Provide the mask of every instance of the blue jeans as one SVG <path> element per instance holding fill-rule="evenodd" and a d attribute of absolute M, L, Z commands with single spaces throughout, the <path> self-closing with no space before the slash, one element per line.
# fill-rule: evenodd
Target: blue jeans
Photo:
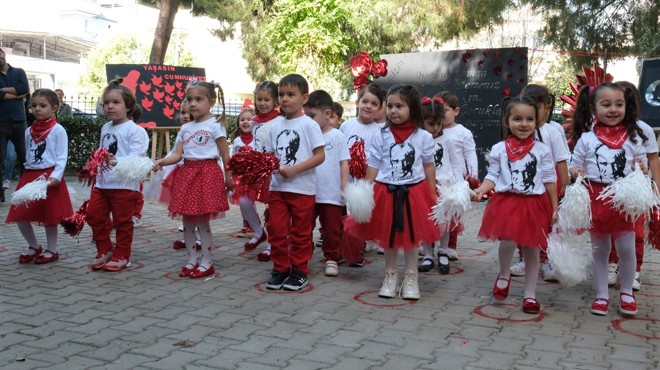
<path fill-rule="evenodd" d="M 7 141 L 6 152 L 4 166 L 5 171 L 3 178 L 5 180 L 12 180 L 13 176 L 14 168 L 17 156 L 14 145 L 11 141 Z"/>

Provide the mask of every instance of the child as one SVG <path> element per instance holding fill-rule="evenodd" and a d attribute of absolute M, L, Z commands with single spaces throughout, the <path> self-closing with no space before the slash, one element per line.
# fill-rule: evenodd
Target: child
<path fill-rule="evenodd" d="M 660 183 L 660 160 L 658 157 L 658 143 L 651 139 L 655 137 L 653 129 L 645 121 L 637 120 L 637 126 L 642 129 L 645 136 L 650 139 L 643 143 L 647 155 L 648 165 L 652 176 L 656 184 Z M 639 291 L 641 288 L 641 282 L 640 273 L 644 255 L 644 247 L 646 231 L 645 228 L 645 218 L 641 217 L 636 221 L 635 228 L 635 239 L 636 271 L 632 287 L 633 291 Z M 616 254 L 616 248 L 612 248 L 610 253 L 608 269 L 608 284 L 612 285 L 616 284 L 618 277 L 618 257 Z M 625 89 L 630 89 L 633 93 L 634 97 L 635 111 L 639 113 L 639 93 L 635 85 L 627 81 L 618 81 L 615 83 Z"/>
<path fill-rule="evenodd" d="M 174 153 L 155 162 L 155 169 L 176 163 L 184 159 L 183 165 L 175 169 L 169 177 L 171 188 L 171 199 L 168 207 L 171 217 L 182 216 L 184 227 L 184 239 L 189 258 L 188 263 L 179 270 L 179 277 L 201 278 L 214 275 L 215 271 L 212 261 L 211 250 L 213 239 L 209 223 L 211 219 L 224 217 L 224 212 L 228 210 L 227 189 L 234 188 L 230 169 L 226 169 L 226 179 L 217 159 L 221 157 L 223 163 L 228 163 L 228 148 L 225 128 L 217 122 L 210 112 L 219 95 L 224 112 L 224 96 L 221 87 L 207 82 L 194 82 L 189 85 L 185 98 L 194 121 L 183 125 L 175 141 L 176 148 Z M 195 227 L 199 231 L 201 238 L 201 247 L 202 255 L 201 262 L 197 264 L 197 252 L 195 246 Z M 214 89 L 218 88 L 218 95 Z"/>
<path fill-rule="evenodd" d="M 316 216 L 319 216 L 323 234 L 322 248 L 325 259 L 325 276 L 337 276 L 339 272 L 338 263 L 340 259 L 339 248 L 342 229 L 340 220 L 345 213 L 345 203 L 342 193 L 348 179 L 349 173 L 348 162 L 350 154 L 346 145 L 346 139 L 341 132 L 331 126 L 330 121 L 333 114 L 333 104 L 331 96 L 326 91 L 318 90 L 311 93 L 304 107 L 305 114 L 317 122 L 322 132 L 325 143 L 325 161 L 315 169 L 317 186 L 315 212 L 312 222 L 312 228 L 315 224 Z"/>
<path fill-rule="evenodd" d="M 260 244 L 265 241 L 267 237 L 261 225 L 256 207 L 255 200 L 261 199 L 262 194 L 259 193 L 259 189 L 254 189 L 242 184 L 239 177 L 235 181 L 237 185 L 231 198 L 232 203 L 239 204 L 243 219 L 249 224 L 250 228 L 254 233 L 250 241 L 244 244 L 244 249 L 247 251 L 253 250 Z M 247 146 L 254 149 L 255 145 L 255 141 L 251 129 L 251 121 L 255 116 L 254 111 L 250 108 L 246 108 L 237 116 L 238 126 L 232 149 L 232 156 L 241 148 Z"/>
<path fill-rule="evenodd" d="M 439 229 L 428 217 L 436 197 L 434 156 L 436 146 L 430 133 L 422 129 L 423 121 L 419 94 L 413 85 L 393 85 L 387 93 L 387 124 L 373 137 L 368 156 L 367 180 L 375 182 L 374 191 L 375 205 L 370 223 L 358 225 L 359 234 L 366 240 L 375 240 L 384 249 L 385 261 L 385 278 L 378 294 L 385 298 L 394 298 L 398 282 L 397 257 L 399 248 L 404 250 L 405 264 L 405 273 L 401 290 L 401 298 L 415 300 L 420 299 L 417 265 L 418 253 L 417 249 L 420 243 L 431 243 L 439 239 Z"/>
<path fill-rule="evenodd" d="M 454 144 L 459 162 L 462 168 L 464 178 L 471 177 L 478 178 L 478 164 L 476 152 L 476 146 L 473 135 L 470 130 L 457 123 L 455 119 L 460 113 L 458 97 L 453 93 L 449 91 L 443 91 L 435 96 L 442 98 L 444 102 L 445 112 L 445 118 L 443 130 L 443 135 Z M 449 251 L 448 255 L 450 260 L 458 260 L 458 255 L 456 251 L 459 228 L 451 227 L 449 241 Z"/>
<path fill-rule="evenodd" d="M 91 193 L 87 213 L 87 222 L 92 229 L 92 235 L 97 247 L 97 254 L 96 259 L 91 266 L 92 270 L 120 271 L 131 266 L 130 259 L 134 225 L 132 218 L 134 210 L 140 196 L 140 182 L 128 183 L 121 181 L 115 177 L 112 168 L 97 175 L 96 181 Z M 108 150 L 110 154 L 108 162 L 112 165 L 129 157 L 145 157 L 149 142 L 149 138 L 144 128 L 139 126 L 129 119 L 135 112 L 136 102 L 134 94 L 128 87 L 121 85 L 123 79 L 119 78 L 110 82 L 103 92 L 103 106 L 104 114 L 110 121 L 104 124 L 101 131 L 100 146 Z M 113 246 L 110 236 L 113 225 L 116 230 L 116 246 Z"/>
<path fill-rule="evenodd" d="M 380 110 L 384 109 L 385 103 L 386 91 L 376 84 L 372 83 L 362 88 L 358 93 L 358 100 L 356 103 L 358 110 L 358 116 L 351 118 L 341 124 L 340 129 L 347 139 L 347 144 L 349 151 L 356 142 L 361 141 L 364 143 L 365 156 L 368 157 L 373 136 L 378 135 L 382 126 L 374 122 L 374 117 Z M 364 257 L 362 256 L 358 261 L 350 265 L 352 267 L 364 267 Z M 358 242 L 348 235 L 341 242 L 345 244 L 352 244 Z M 369 249 L 371 250 L 372 243 L 368 243 Z M 381 253 L 383 252 L 376 246 L 374 247 Z M 347 248 L 354 249 L 352 246 Z"/>
<path fill-rule="evenodd" d="M 555 122 L 556 126 L 550 123 L 551 113 L 554 107 L 554 97 L 545 86 L 541 85 L 529 84 L 521 91 L 521 96 L 525 96 L 535 100 L 539 114 L 539 131 L 542 137 L 542 141 L 550 147 L 552 157 L 554 161 L 558 180 L 557 182 L 558 196 L 562 195 L 566 187 L 569 183 L 569 179 L 567 162 L 570 158 L 570 154 L 565 134 L 563 130 L 559 124 Z M 540 252 L 541 267 L 540 267 L 542 278 L 546 281 L 557 281 L 555 272 L 551 265 L 547 260 L 547 254 L 543 248 Z M 511 267 L 511 274 L 514 276 L 524 276 L 525 264 L 520 247 L 519 248 L 519 261 Z"/>
<path fill-rule="evenodd" d="M 589 190 L 591 198 L 592 226 L 590 230 L 593 261 L 592 265 L 596 297 L 591 307 L 591 313 L 597 315 L 607 315 L 609 302 L 607 264 L 611 246 L 610 237 L 615 238 L 615 246 L 619 257 L 620 313 L 626 315 L 635 315 L 638 310 L 632 288 L 636 263 L 634 246 L 635 242 L 634 223 L 626 218 L 624 214 L 614 209 L 608 200 L 596 199 L 604 187 L 631 172 L 635 162 L 639 162 L 647 154 L 643 144 L 649 139 L 636 124 L 637 112 L 634 108 L 634 98 L 632 90 L 625 90 L 618 85 L 611 83 L 603 83 L 591 92 L 589 86 L 583 87 L 578 94 L 576 108 L 573 118 L 572 139 L 576 143 L 569 168 L 572 177 L 581 175 L 590 180 Z"/>
<path fill-rule="evenodd" d="M 284 120 L 278 108 L 278 85 L 271 81 L 264 81 L 256 85 L 254 93 L 255 106 L 257 110 L 257 115 L 253 117 L 251 122 L 253 135 L 255 142 L 254 146 L 255 150 L 265 151 L 265 144 L 260 142 L 258 132 L 261 128 L 268 127 L 276 122 Z M 258 261 L 267 262 L 271 260 L 270 252 L 272 246 L 268 243 L 266 249 L 257 255 Z M 261 195 L 259 200 L 264 203 L 268 204 L 268 188 L 266 186 L 259 191 Z M 267 207 L 264 215 L 267 223 L 269 214 Z"/>
<path fill-rule="evenodd" d="M 478 201 L 486 193 L 493 189 L 495 193 L 489 200 L 484 213 L 482 223 L 478 236 L 483 239 L 500 241 L 499 252 L 500 271 L 493 288 L 493 296 L 498 300 L 504 300 L 508 295 L 511 278 L 510 271 L 510 262 L 517 245 L 521 245 L 526 263 L 526 285 L 522 307 L 525 313 L 536 314 L 541 310 L 535 295 L 539 268 L 539 248 L 547 246 L 547 239 L 558 205 L 554 164 L 549 147 L 534 138 L 538 131 L 538 113 L 535 100 L 525 97 L 516 97 L 512 99 L 506 98 L 502 105 L 502 122 L 507 134 L 505 140 L 494 145 L 490 151 L 488 174 L 480 187 L 474 190 L 473 200 Z"/>
<path fill-rule="evenodd" d="M 282 289 L 295 291 L 305 288 L 308 284 L 308 263 L 312 256 L 312 220 L 315 203 L 316 187 L 316 174 L 314 169 L 324 161 L 324 148 L 325 142 L 318 124 L 313 120 L 303 114 L 303 106 L 308 100 L 308 84 L 305 78 L 296 74 L 291 74 L 282 78 L 279 83 L 279 104 L 286 117 L 273 123 L 269 132 L 269 140 L 265 144 L 266 151 L 273 153 L 280 159 L 280 169 L 272 175 L 268 205 L 270 216 L 267 222 L 269 241 L 272 247 L 271 254 L 274 268 L 266 285 L 267 289 Z"/>
<path fill-rule="evenodd" d="M 68 140 L 66 130 L 53 118 L 58 110 L 59 100 L 55 92 L 48 89 L 38 89 L 32 95 L 30 106 L 36 119 L 32 125 L 25 133 L 25 147 L 28 148 L 26 157 L 25 168 L 17 186 L 17 190 L 42 176 L 48 178 L 47 199 L 35 201 L 25 205 L 11 206 L 5 223 L 16 223 L 21 233 L 29 246 L 27 250 L 19 256 L 19 264 L 28 263 L 33 261 L 37 264 L 44 264 L 58 260 L 57 238 L 58 224 L 62 219 L 70 216 L 73 212 L 67 187 L 63 177 L 68 155 Z M 44 225 L 47 239 L 47 249 L 44 253 L 37 240 L 31 222 L 35 222 Z"/>
<path fill-rule="evenodd" d="M 457 158 L 455 149 L 452 142 L 447 139 L 443 134 L 443 123 L 445 114 L 444 107 L 444 101 L 438 97 L 431 98 L 425 97 L 421 100 L 422 108 L 423 124 L 424 129 L 432 135 L 435 143 L 434 161 L 435 173 L 435 183 L 449 185 L 463 179 L 463 172 L 462 167 Z M 448 253 L 449 229 L 443 231 L 442 236 L 439 242 L 438 256 L 438 271 L 442 274 L 448 274 L 450 270 Z M 433 245 L 430 243 L 423 243 L 424 258 L 418 267 L 418 272 L 427 272 L 434 268 L 433 253 Z"/>
<path fill-rule="evenodd" d="M 339 103 L 337 102 L 333 102 L 332 111 L 332 115 L 330 118 L 330 126 L 333 128 L 338 128 L 341 124 L 344 111 L 344 110 L 343 106 Z"/>

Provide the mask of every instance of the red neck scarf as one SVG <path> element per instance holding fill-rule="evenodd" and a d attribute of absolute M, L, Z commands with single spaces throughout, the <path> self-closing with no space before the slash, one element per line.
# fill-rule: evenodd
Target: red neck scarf
<path fill-rule="evenodd" d="M 521 140 L 514 135 L 510 135 L 504 140 L 507 156 L 510 161 L 514 161 L 522 159 L 533 147 L 535 144 L 535 140 L 534 135 L 530 135 L 527 139 Z"/>
<path fill-rule="evenodd" d="M 251 132 L 246 134 L 246 133 L 241 132 L 239 136 L 240 136 L 241 140 L 242 141 L 244 145 L 249 145 L 253 140 L 253 135 Z"/>
<path fill-rule="evenodd" d="M 56 119 L 51 117 L 45 120 L 35 120 L 31 126 L 30 131 L 31 136 L 34 143 L 38 143 L 44 140 L 48 135 L 54 126 L 57 122 Z"/>
<path fill-rule="evenodd" d="M 278 109 L 273 109 L 271 112 L 263 114 L 264 113 L 259 113 L 255 116 L 251 120 L 258 123 L 264 123 L 269 121 L 278 116 L 280 113 Z"/>
<path fill-rule="evenodd" d="M 627 130 L 625 126 L 621 124 L 614 126 L 607 126 L 603 124 L 596 122 L 593 128 L 595 134 L 600 141 L 608 147 L 612 149 L 620 149 L 623 145 L 629 136 Z"/>
<path fill-rule="evenodd" d="M 416 127 L 415 123 L 411 119 L 401 124 L 396 125 L 392 124 L 389 127 L 394 137 L 396 144 L 400 144 L 406 140 L 415 131 Z"/>

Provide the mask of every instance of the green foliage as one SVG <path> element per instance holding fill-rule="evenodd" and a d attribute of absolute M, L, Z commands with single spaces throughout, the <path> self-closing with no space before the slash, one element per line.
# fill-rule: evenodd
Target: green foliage
<path fill-rule="evenodd" d="M 77 171 L 81 169 L 83 165 L 87 163 L 91 155 L 93 150 L 99 147 L 101 128 L 106 121 L 104 117 L 94 118 L 83 116 L 65 116 L 60 118 L 60 124 L 65 128 L 68 138 L 68 152 L 69 156 L 67 166 L 67 171 Z"/>
<path fill-rule="evenodd" d="M 549 89 L 551 93 L 555 95 L 555 107 L 562 107 L 563 103 L 559 97 L 563 94 L 571 95 L 572 92 L 568 83 L 577 82 L 576 74 L 582 74 L 580 69 L 576 68 L 571 62 L 570 58 L 566 56 L 563 56 L 557 59 L 556 63 L 553 63 L 544 80 L 543 83 Z"/>
<path fill-rule="evenodd" d="M 574 52 L 571 57 L 574 66 L 589 65 L 596 56 L 589 53 L 597 53 L 602 57 L 607 49 L 609 59 L 617 59 L 632 55 L 643 57 L 660 54 L 660 44 L 658 36 L 660 29 L 658 20 L 660 13 L 660 0 L 640 0 L 636 1 L 624 0 L 524 0 L 542 13 L 547 15 L 545 27 L 540 31 L 545 41 L 553 44 L 555 48 Z"/>
<path fill-rule="evenodd" d="M 87 71 L 81 77 L 79 84 L 86 89 L 88 94 L 95 96 L 100 96 L 103 89 L 107 84 L 106 72 L 105 68 L 106 64 L 144 64 L 148 63 L 151 46 L 141 42 L 134 36 L 120 36 L 99 44 L 90 52 L 90 56 L 86 63 L 86 67 Z M 191 52 L 183 48 L 181 40 L 174 38 L 170 41 L 178 45 L 177 46 L 168 48 L 165 64 L 181 66 L 194 66 L 194 60 Z"/>

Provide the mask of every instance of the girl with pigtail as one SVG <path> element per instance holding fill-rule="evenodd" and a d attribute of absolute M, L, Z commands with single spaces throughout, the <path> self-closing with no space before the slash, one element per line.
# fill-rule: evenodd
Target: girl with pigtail
<path fill-rule="evenodd" d="M 183 125 L 175 141 L 175 152 L 155 162 L 155 169 L 176 163 L 184 159 L 183 165 L 174 169 L 163 185 L 171 187 L 171 197 L 168 208 L 171 218 L 182 216 L 184 227 L 184 239 L 189 258 L 188 263 L 179 270 L 179 277 L 201 278 L 214 275 L 215 271 L 212 261 L 211 248 L 213 241 L 209 220 L 224 217 L 224 212 L 228 210 L 227 190 L 234 187 L 230 170 L 226 168 L 226 178 L 218 161 L 220 157 L 223 163 L 228 163 L 229 155 L 226 130 L 210 112 L 220 96 L 223 113 L 218 120 L 223 123 L 225 118 L 224 107 L 224 95 L 220 86 L 212 83 L 192 81 L 187 90 L 185 98 L 194 121 Z M 200 231 L 202 260 L 198 262 L 195 244 L 195 227 Z"/>
<path fill-rule="evenodd" d="M 635 108 L 633 92 L 613 83 L 607 82 L 597 87 L 584 86 L 579 92 L 572 124 L 572 140 L 576 143 L 569 168 L 572 177 L 582 176 L 590 181 L 589 192 L 591 200 L 592 224 L 590 231 L 593 261 L 592 267 L 596 296 L 591 306 L 591 313 L 597 315 L 607 315 L 609 302 L 607 263 L 613 237 L 619 260 L 620 303 L 619 312 L 624 315 L 636 315 L 638 308 L 632 288 L 635 273 L 634 222 L 612 205 L 610 197 L 603 199 L 597 199 L 606 186 L 627 175 L 633 170 L 635 163 L 639 163 L 644 173 L 648 171 L 644 162 L 646 155 L 644 146 L 648 138 L 637 124 L 637 112 Z"/>

